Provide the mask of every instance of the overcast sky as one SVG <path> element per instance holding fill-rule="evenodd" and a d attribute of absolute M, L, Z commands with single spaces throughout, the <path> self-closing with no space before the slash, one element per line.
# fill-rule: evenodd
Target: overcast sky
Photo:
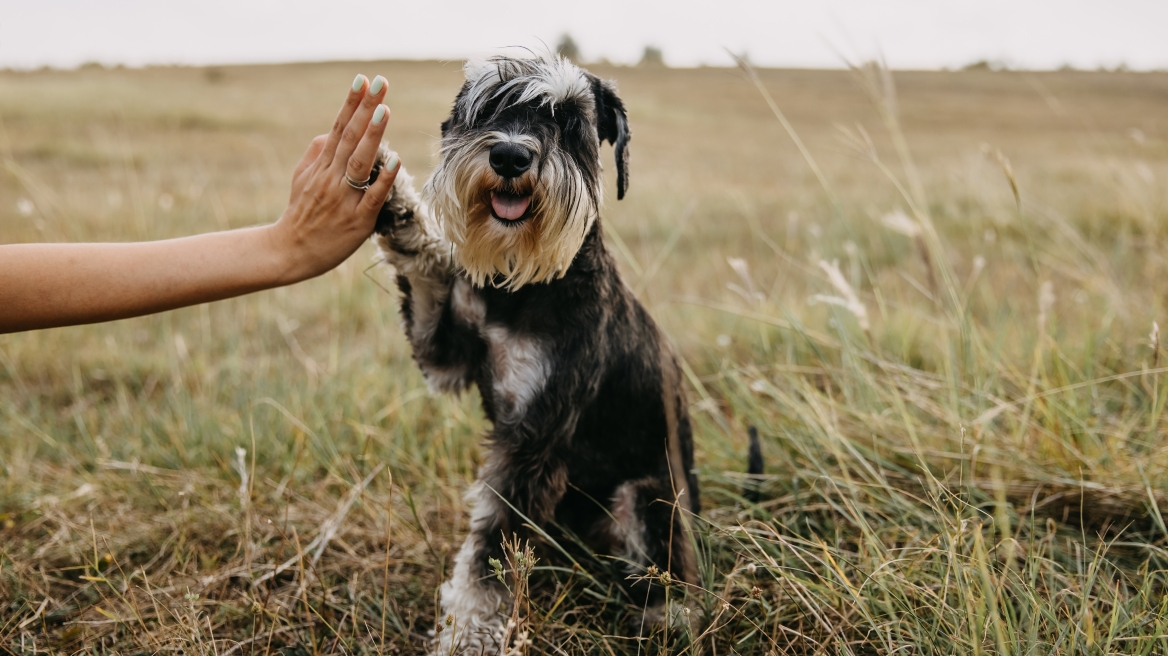
<path fill-rule="evenodd" d="M 661 47 L 669 65 L 731 64 L 724 48 L 747 53 L 758 65 L 839 67 L 844 56 L 865 60 L 881 54 L 893 68 L 957 67 L 982 59 L 1001 61 L 1015 67 L 1055 68 L 1065 64 L 1086 68 L 1124 64 L 1135 69 L 1168 69 L 1168 0 L 828 0 L 823 2 L 776 0 L 675 0 L 668 2 L 629 0 L 581 0 L 577 3 L 528 0 L 417 0 L 411 2 L 349 0 L 0 0 L 0 67 L 74 66 L 87 61 L 136 65 L 173 63 L 196 64 L 390 58 L 459 59 L 505 46 L 553 44 L 564 31 L 573 34 L 586 60 L 605 57 L 617 62 L 636 62 L 646 43 Z"/>

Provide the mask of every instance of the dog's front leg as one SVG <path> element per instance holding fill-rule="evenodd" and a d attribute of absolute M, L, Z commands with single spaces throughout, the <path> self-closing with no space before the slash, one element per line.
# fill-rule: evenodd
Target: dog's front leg
<path fill-rule="evenodd" d="M 457 280 L 451 260 L 451 247 L 441 228 L 415 189 L 412 178 L 402 166 L 397 175 L 392 192 L 378 217 L 375 240 L 382 260 L 396 269 L 398 287 L 401 293 L 401 313 L 404 329 L 412 347 L 414 357 L 433 390 L 458 391 L 469 385 L 471 366 L 485 349 L 481 338 L 470 323 L 451 309 L 451 291 L 457 292 Z M 384 146 L 377 160 L 383 163 L 389 152 Z"/>
<path fill-rule="evenodd" d="M 503 564 L 509 562 L 502 542 L 516 537 L 522 540 L 531 536 L 527 522 L 546 527 L 552 520 L 555 508 L 567 488 L 567 474 L 563 464 L 551 459 L 516 459 L 514 454 L 495 449 L 480 472 L 480 477 L 467 493 L 467 500 L 472 506 L 469 534 L 455 558 L 453 575 L 441 588 L 441 614 L 439 618 L 439 631 L 431 648 L 431 654 L 487 654 L 492 655 L 507 651 L 512 645 L 505 645 L 508 616 L 514 601 L 508 588 L 499 581 L 490 564 L 493 559 Z"/>
<path fill-rule="evenodd" d="M 429 649 L 433 656 L 472 654 L 496 655 L 502 651 L 507 617 L 512 601 L 511 593 L 494 575 L 489 562 L 495 555 L 502 536 L 499 530 L 499 520 L 509 512 L 505 505 L 483 481 L 477 481 L 468 492 L 465 499 L 472 505 L 470 530 L 454 560 L 454 569 L 450 578 L 441 587 L 441 614 L 438 618 L 436 635 Z"/>

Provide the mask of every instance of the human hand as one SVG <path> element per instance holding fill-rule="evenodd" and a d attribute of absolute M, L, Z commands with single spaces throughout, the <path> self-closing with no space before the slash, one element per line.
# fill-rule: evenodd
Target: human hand
<path fill-rule="evenodd" d="M 369 179 L 389 116 L 389 109 L 381 104 L 387 88 L 386 79 L 378 75 L 370 84 L 363 75 L 358 75 L 330 133 L 315 138 L 294 171 L 289 205 L 279 220 L 267 228 L 271 247 L 285 263 L 287 283 L 314 277 L 334 268 L 350 256 L 372 234 L 377 217 L 391 190 L 401 161 L 392 154 L 375 181 L 363 190 L 353 188 L 346 180 L 346 175 L 356 182 Z"/>

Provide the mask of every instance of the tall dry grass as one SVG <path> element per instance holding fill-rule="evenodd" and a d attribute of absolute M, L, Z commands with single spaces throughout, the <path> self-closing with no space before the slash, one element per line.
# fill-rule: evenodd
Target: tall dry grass
<path fill-rule="evenodd" d="M 679 627 L 637 636 L 640 606 L 613 583 L 620 569 L 601 557 L 560 567 L 555 545 L 515 546 L 499 574 L 523 594 L 511 617 L 515 648 L 532 653 L 1161 653 L 1168 649 L 1165 591 L 1165 363 L 1154 322 L 1162 319 L 1168 146 L 1168 75 L 1122 73 L 889 73 L 870 66 L 849 72 L 599 69 L 620 83 L 634 131 L 631 196 L 605 208 L 605 224 L 626 276 L 678 345 L 685 361 L 707 512 L 697 520 L 702 581 L 696 586 L 670 585 Z M 473 474 L 484 424 L 475 395 L 453 399 L 427 394 L 398 329 L 394 301 L 364 250 L 336 271 L 296 287 L 132 321 L 0 337 L 0 648 L 13 653 L 417 653 L 431 630 L 458 630 L 435 616 L 435 593 L 466 525 L 461 492 Z M 426 173 L 437 125 L 459 83 L 457 64 L 393 63 L 0 73 L 0 240 L 154 239 L 269 220 L 282 209 L 290 167 L 311 135 L 327 126 L 343 86 L 357 70 L 390 78 L 391 139 L 415 173 Z M 741 499 L 747 425 L 759 428 L 769 471 L 757 505 Z"/>

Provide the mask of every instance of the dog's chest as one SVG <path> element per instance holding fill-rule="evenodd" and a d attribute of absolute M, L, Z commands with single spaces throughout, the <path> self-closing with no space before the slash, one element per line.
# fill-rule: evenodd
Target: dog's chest
<path fill-rule="evenodd" d="M 552 370 L 550 345 L 545 339 L 516 329 L 505 323 L 488 320 L 487 301 L 465 278 L 456 278 L 452 291 L 451 309 L 456 320 L 473 327 L 487 344 L 485 368 L 488 373 L 496 420 L 514 421 L 523 415 L 532 401 L 545 387 Z"/>

